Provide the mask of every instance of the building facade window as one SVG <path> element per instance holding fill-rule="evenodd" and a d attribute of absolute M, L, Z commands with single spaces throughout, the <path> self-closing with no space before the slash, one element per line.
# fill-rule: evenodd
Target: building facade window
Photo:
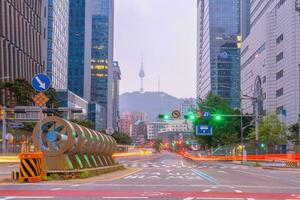
<path fill-rule="evenodd" d="M 283 95 L 283 88 L 279 88 L 281 89 L 276 90 L 276 97 L 279 97 Z"/>
<path fill-rule="evenodd" d="M 283 70 L 280 70 L 280 71 L 276 73 L 276 80 L 279 80 L 282 76 L 283 78 Z"/>
<path fill-rule="evenodd" d="M 281 35 L 277 37 L 276 42 L 277 45 L 281 43 L 283 40 L 283 34 L 281 34 Z"/>
<path fill-rule="evenodd" d="M 266 76 L 263 76 L 263 83 L 266 83 Z"/>
<path fill-rule="evenodd" d="M 283 59 L 283 52 L 280 52 L 276 57 L 276 63 L 277 63 Z"/>

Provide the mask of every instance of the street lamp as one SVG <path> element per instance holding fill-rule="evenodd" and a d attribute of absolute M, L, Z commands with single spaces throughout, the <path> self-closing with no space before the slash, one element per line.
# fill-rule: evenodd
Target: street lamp
<path fill-rule="evenodd" d="M 2 128 L 2 153 L 5 154 L 6 150 L 6 113 L 5 98 L 5 92 L 3 92 L 3 104 L 4 102 L 3 109 L 3 113 Z M 5 77 L 0 77 L 0 80 L 8 79 L 11 77 L 7 76 L 3 76 Z"/>

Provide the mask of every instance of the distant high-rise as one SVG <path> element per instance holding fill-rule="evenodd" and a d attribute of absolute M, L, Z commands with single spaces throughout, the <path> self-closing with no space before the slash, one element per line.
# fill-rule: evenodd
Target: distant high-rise
<path fill-rule="evenodd" d="M 91 84 L 91 45 L 92 41 L 91 34 L 92 21 L 91 14 L 91 9 L 92 9 L 90 0 L 70 0 L 69 9 L 69 40 L 68 63 L 68 89 L 88 101 L 90 100 Z"/>
<path fill-rule="evenodd" d="M 120 127 L 118 127 L 119 118 L 120 120 L 119 105 L 119 83 L 121 79 L 121 72 L 119 64 L 117 61 L 115 61 L 113 67 L 113 75 L 112 92 L 113 97 L 112 102 L 113 109 L 112 107 L 113 113 L 113 129 L 116 130 Z"/>
<path fill-rule="evenodd" d="M 42 54 L 44 62 L 45 62 L 47 75 L 51 78 L 52 83 L 52 87 L 56 89 L 67 89 L 68 81 L 68 41 L 69 19 L 69 0 L 43 0 L 43 8 L 44 14 L 42 20 L 43 31 L 47 38 L 47 40 L 42 46 Z"/>
<path fill-rule="evenodd" d="M 255 1 L 251 0 L 251 16 L 250 21 L 251 31 L 247 38 L 243 41 L 241 51 L 241 91 L 243 95 L 253 96 L 260 99 L 261 105 L 261 113 L 265 115 L 272 112 L 276 112 L 281 117 L 283 122 L 289 124 L 297 122 L 300 109 L 300 102 L 299 91 L 300 85 L 299 81 L 300 77 L 300 10 L 296 3 L 300 0 L 273 0 Z M 252 101 L 246 100 L 242 100 L 242 107 L 244 112 L 253 113 Z"/>
<path fill-rule="evenodd" d="M 106 120 L 104 127 L 112 129 L 113 127 L 113 120 L 112 99 L 113 97 L 112 92 L 113 70 L 113 37 L 114 31 L 113 27 L 114 15 L 114 0 L 92 0 L 92 38 L 91 61 L 91 100 L 103 106 L 106 110 Z"/>
<path fill-rule="evenodd" d="M 217 94 L 230 103 L 231 107 L 239 107 L 240 91 L 240 29 L 240 0 L 198 0 L 197 4 L 198 8 L 197 15 L 198 15 L 197 24 L 197 86 L 197 97 L 204 99 L 208 94 L 210 92 Z"/>

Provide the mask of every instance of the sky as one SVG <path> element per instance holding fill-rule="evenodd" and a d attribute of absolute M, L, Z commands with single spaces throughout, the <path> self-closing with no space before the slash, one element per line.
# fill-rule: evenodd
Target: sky
<path fill-rule="evenodd" d="M 158 81 L 160 76 L 160 91 L 165 92 L 176 97 L 196 97 L 196 35 L 197 17 L 196 0 L 115 0 L 114 43 L 114 60 L 119 61 L 121 72 L 120 93 L 136 91 L 140 90 L 140 80 L 138 76 L 141 65 L 141 61 L 143 56 L 144 70 L 146 75 L 144 79 L 144 91 L 158 91 Z"/>

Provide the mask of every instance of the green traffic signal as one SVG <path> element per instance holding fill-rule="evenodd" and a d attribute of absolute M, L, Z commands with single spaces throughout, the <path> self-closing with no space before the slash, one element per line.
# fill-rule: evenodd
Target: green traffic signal
<path fill-rule="evenodd" d="M 216 120 L 220 121 L 221 120 L 221 116 L 220 115 L 216 115 L 215 118 Z"/>
<path fill-rule="evenodd" d="M 186 113 L 188 114 L 183 117 L 187 120 L 193 121 L 196 120 L 196 117 L 194 112 L 188 112 L 190 113 Z"/>
<path fill-rule="evenodd" d="M 260 146 L 263 150 L 265 147 L 265 143 L 260 143 Z"/>
<path fill-rule="evenodd" d="M 161 114 L 158 116 L 160 119 L 167 120 L 171 119 L 171 116 L 167 114 Z"/>

